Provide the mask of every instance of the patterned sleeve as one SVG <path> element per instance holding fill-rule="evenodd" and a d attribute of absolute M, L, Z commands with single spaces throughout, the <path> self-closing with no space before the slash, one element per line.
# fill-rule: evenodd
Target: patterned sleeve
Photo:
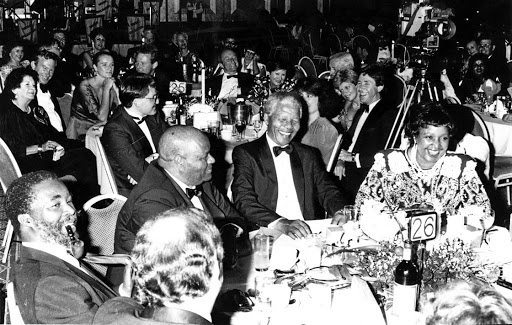
<path fill-rule="evenodd" d="M 355 204 L 359 207 L 366 201 L 371 200 L 375 201 L 380 202 L 384 201 L 383 192 L 382 180 L 383 176 L 382 171 L 386 165 L 385 156 L 381 151 L 375 155 L 375 159 L 374 163 L 360 187 L 356 197 Z"/>
<path fill-rule="evenodd" d="M 462 207 L 464 208 L 472 206 L 483 207 L 485 211 L 490 211 L 490 201 L 482 183 L 476 171 L 476 161 L 470 160 L 466 162 L 464 167 L 460 178 L 461 200 Z"/>

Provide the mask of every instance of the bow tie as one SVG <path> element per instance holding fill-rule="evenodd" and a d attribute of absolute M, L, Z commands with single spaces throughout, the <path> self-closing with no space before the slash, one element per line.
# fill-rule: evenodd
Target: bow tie
<path fill-rule="evenodd" d="M 368 113 L 369 111 L 369 105 L 365 104 L 361 104 L 360 106 L 360 110 L 361 108 L 364 112 Z"/>
<path fill-rule="evenodd" d="M 186 192 L 189 198 L 192 199 L 194 196 L 201 197 L 202 193 L 202 187 L 197 185 L 195 189 L 190 188 L 186 188 Z"/>
<path fill-rule="evenodd" d="M 238 75 L 236 74 L 234 75 L 227 75 L 227 79 L 234 78 L 238 78 Z"/>
<path fill-rule="evenodd" d="M 140 125 L 141 124 L 146 120 L 147 116 L 145 116 L 141 118 L 133 116 L 132 117 L 135 121 L 136 123 Z"/>
<path fill-rule="evenodd" d="M 280 155 L 283 151 L 287 153 L 289 155 L 292 151 L 293 150 L 291 146 L 289 145 L 288 145 L 284 147 L 274 146 L 273 149 L 274 154 L 276 157 Z"/>
<path fill-rule="evenodd" d="M 48 91 L 49 88 L 47 84 L 39 84 L 42 94 L 43 93 L 49 92 Z"/>

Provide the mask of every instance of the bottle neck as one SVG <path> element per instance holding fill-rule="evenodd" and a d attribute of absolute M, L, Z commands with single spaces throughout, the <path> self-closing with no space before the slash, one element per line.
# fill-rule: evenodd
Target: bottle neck
<path fill-rule="evenodd" d="M 411 259 L 411 249 L 410 247 L 406 247 L 405 249 L 404 247 L 403 254 L 403 260 L 410 261 Z"/>

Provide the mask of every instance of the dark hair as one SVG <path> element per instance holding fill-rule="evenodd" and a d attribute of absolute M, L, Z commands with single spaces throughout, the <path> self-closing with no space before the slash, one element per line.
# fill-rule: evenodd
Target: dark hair
<path fill-rule="evenodd" d="M 494 35 L 493 35 L 489 33 L 483 33 L 483 35 L 482 33 L 478 39 L 478 43 L 477 46 L 483 40 L 490 40 L 493 46 L 494 45 L 496 44 Z"/>
<path fill-rule="evenodd" d="M 2 49 L 2 56 L 6 63 L 7 62 L 9 61 L 9 55 L 13 48 L 14 49 L 16 47 L 25 47 L 25 43 L 23 40 L 19 39 L 14 39 L 4 45 Z"/>
<path fill-rule="evenodd" d="M 288 70 L 288 64 L 282 61 L 268 61 L 266 65 L 266 70 L 270 73 L 277 70 Z"/>
<path fill-rule="evenodd" d="M 385 85 L 386 77 L 385 79 L 386 73 L 386 68 L 384 65 L 376 63 L 377 64 L 371 64 L 362 69 L 360 76 L 364 74 L 368 75 L 369 76 L 376 81 L 376 86 L 383 86 Z"/>
<path fill-rule="evenodd" d="M 29 76 L 33 78 L 37 86 L 38 78 L 39 78 L 37 72 L 31 69 L 27 68 L 20 68 L 14 70 L 8 75 L 4 85 L 3 95 L 8 99 L 11 100 L 15 98 L 15 94 L 12 91 L 15 89 L 19 88 L 25 76 Z"/>
<path fill-rule="evenodd" d="M 470 76 L 473 76 L 473 67 L 474 63 L 478 60 L 482 61 L 482 62 L 484 66 L 484 78 L 488 78 L 489 74 L 490 74 L 489 65 L 489 60 L 487 56 L 485 54 L 481 53 L 477 53 L 475 54 L 469 58 L 468 62 L 469 72 Z"/>
<path fill-rule="evenodd" d="M 325 118 L 330 119 L 338 115 L 340 111 L 343 106 L 341 98 L 336 94 L 335 90 L 331 86 L 328 80 L 322 79 L 315 79 L 310 77 L 298 79 L 296 87 L 299 92 L 304 92 L 318 97 L 318 108 L 320 116 Z"/>
<path fill-rule="evenodd" d="M 30 214 L 31 210 L 31 206 L 34 200 L 35 196 L 33 189 L 36 185 L 48 180 L 58 180 L 58 176 L 51 172 L 42 170 L 25 174 L 12 182 L 6 192 L 4 205 L 7 218 L 10 220 L 14 228 L 15 233 L 19 235 L 19 231 L 20 225 L 18 220 L 18 216 L 24 214 Z"/>
<path fill-rule="evenodd" d="M 124 78 L 121 83 L 119 95 L 121 103 L 127 108 L 131 107 L 134 99 L 139 98 L 144 98 L 149 92 L 149 87 L 155 87 L 155 81 L 152 77 L 148 75 L 143 73 L 133 72 Z"/>
<path fill-rule="evenodd" d="M 49 51 L 49 50 L 42 48 L 37 51 L 32 60 L 36 65 L 41 57 L 47 60 L 49 59 L 54 60 L 57 64 L 59 61 L 59 56 L 54 53 Z"/>
<path fill-rule="evenodd" d="M 149 54 L 151 58 L 151 63 L 158 61 L 158 54 L 159 52 L 157 47 L 153 45 L 145 44 L 144 44 L 140 46 L 137 51 L 135 56 L 136 58 L 138 54 L 145 54 L 143 55 Z"/>
<path fill-rule="evenodd" d="M 105 33 L 103 29 L 104 28 L 99 27 L 92 30 L 89 35 L 92 42 L 94 40 L 96 36 L 101 35 L 103 35 L 105 38 Z"/>
<path fill-rule="evenodd" d="M 113 58 L 111 59 L 115 59 L 114 58 L 111 52 L 107 50 L 102 50 L 98 52 L 93 56 L 93 60 L 92 60 L 94 65 L 97 65 L 98 61 L 99 63 L 99 58 L 104 55 L 107 55 Z"/>
<path fill-rule="evenodd" d="M 411 107 L 409 118 L 409 121 L 406 125 L 405 133 L 408 138 L 409 136 L 412 144 L 414 138 L 419 135 L 420 129 L 426 128 L 429 126 L 441 127 L 443 126 L 447 127 L 450 137 L 455 133 L 455 126 L 451 117 L 448 111 L 445 107 L 443 103 L 437 102 L 422 102 L 424 103 L 419 103 Z"/>

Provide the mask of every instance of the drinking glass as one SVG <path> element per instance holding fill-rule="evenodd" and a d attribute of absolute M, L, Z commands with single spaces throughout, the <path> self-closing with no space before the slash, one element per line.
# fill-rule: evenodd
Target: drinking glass
<path fill-rule="evenodd" d="M 237 120 L 235 124 L 235 127 L 238 133 L 238 137 L 237 141 L 241 141 L 245 136 L 246 122 L 242 120 Z"/>
<path fill-rule="evenodd" d="M 259 131 L 262 129 L 262 121 L 257 119 L 253 123 L 254 129 L 256 133 L 256 139 L 258 136 Z"/>
<path fill-rule="evenodd" d="M 208 132 L 216 137 L 220 136 L 219 135 L 220 120 L 211 120 L 207 122 L 208 124 Z"/>
<path fill-rule="evenodd" d="M 359 217 L 359 211 L 357 207 L 353 205 L 346 205 L 344 208 L 344 212 L 345 218 L 347 222 L 346 227 L 344 227 L 346 231 L 348 230 L 353 233 L 355 237 L 359 238 L 361 234 L 360 228 Z"/>
<path fill-rule="evenodd" d="M 270 310 L 271 303 L 272 299 L 272 287 L 274 283 L 275 279 L 271 277 L 267 276 L 257 276 L 255 279 L 255 291 L 256 305 L 259 310 L 266 311 Z"/>
<path fill-rule="evenodd" d="M 254 261 L 253 259 L 254 266 L 257 271 L 266 271 L 269 269 L 270 259 L 270 236 L 268 236 L 263 234 L 259 234 L 254 237 Z"/>

